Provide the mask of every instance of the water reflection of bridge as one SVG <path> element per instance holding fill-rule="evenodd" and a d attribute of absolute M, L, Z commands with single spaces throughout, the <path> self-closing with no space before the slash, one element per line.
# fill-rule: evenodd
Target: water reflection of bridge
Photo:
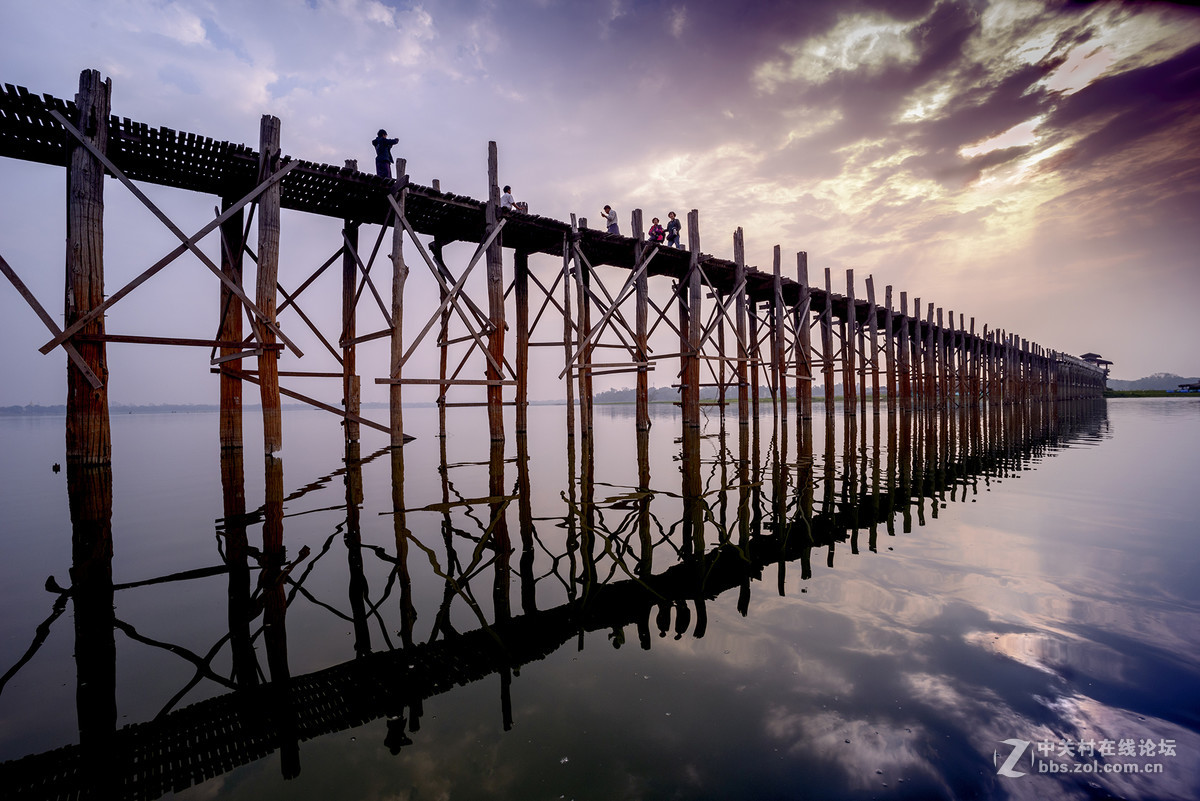
<path fill-rule="evenodd" d="M 0 764 L 0 783 L 9 798 L 156 798 L 278 752 L 284 778 L 299 775 L 301 742 L 386 717 L 386 744 L 395 752 L 419 736 L 424 700 L 494 674 L 500 678 L 500 707 L 506 729 L 512 724 L 511 685 L 520 668 L 591 632 L 605 631 L 616 645 L 632 630 L 643 649 L 672 625 L 677 635 L 705 636 L 708 601 L 736 590 L 738 610 L 747 613 L 752 585 L 774 566 L 781 594 L 788 565 L 798 562 L 803 580 L 812 575 L 814 560 L 832 566 L 838 546 L 876 551 L 879 538 L 937 517 L 940 504 L 974 498 L 980 486 L 1016 473 L 1062 442 L 1097 433 L 1103 407 L 1078 403 L 963 410 L 958 413 L 826 418 L 822 426 L 720 429 L 709 437 L 712 452 L 702 455 L 699 437 L 684 435 L 679 456 L 682 473 L 680 493 L 651 489 L 647 437 L 639 436 L 638 484 L 598 501 L 590 440 L 568 442 L 571 474 L 563 516 L 553 521 L 567 531 L 566 552 L 556 555 L 554 570 L 539 576 L 534 570 L 536 540 L 525 439 L 519 436 L 515 487 L 507 493 L 503 450 L 493 446 L 488 466 L 491 497 L 458 500 L 442 448 L 442 499 L 422 506 L 405 505 L 403 449 L 386 449 L 361 459 L 352 443 L 341 469 L 285 496 L 278 460 L 266 460 L 267 502 L 261 509 L 246 511 L 240 450 L 223 452 L 224 515 L 219 524 L 224 564 L 160 580 L 179 581 L 219 571 L 228 574 L 229 630 L 203 657 L 171 643 L 154 643 L 114 616 L 114 594 L 126 588 L 112 583 L 111 472 L 106 468 L 70 468 L 74 558 L 69 589 L 47 586 L 57 593 L 53 612 L 36 634 L 28 654 L 0 680 L 0 690 L 35 652 L 69 602 L 74 606 L 79 743 Z M 355 657 L 300 677 L 289 675 L 287 611 L 304 589 L 306 552 L 289 562 L 283 552 L 284 502 L 327 485 L 339 475 L 347 484 L 342 533 L 350 570 L 349 613 L 335 612 L 355 624 Z M 117 728 L 115 630 L 192 661 L 196 674 L 155 719 Z M 408 525 L 417 512 L 443 515 L 445 591 L 428 641 L 416 642 L 409 561 L 415 549 L 430 547 Z M 391 459 L 396 550 L 365 546 L 359 537 L 363 464 L 386 456 Z M 387 598 L 368 599 L 362 564 L 372 555 L 391 564 L 400 600 L 399 642 L 375 651 L 367 626 Z M 547 609 L 537 609 L 536 584 L 542 580 L 561 581 L 568 598 Z M 470 603 L 480 626 L 460 634 L 450 623 L 450 604 Z M 203 680 L 230 691 L 176 710 L 174 705 Z M 465 505 L 487 509 L 474 532 L 464 531 L 450 512 Z M 491 616 L 468 588 L 489 573 Z M 213 658 L 228 645 L 233 669 L 228 677 L 212 671 Z M 262 525 L 262 548 L 250 547 L 247 529 Z M 656 503 L 678 522 L 663 527 Z M 474 550 L 468 560 L 454 552 L 464 542 Z M 259 643 L 267 655 L 265 672 L 255 653 Z M 517 519 L 517 537 L 509 536 L 510 517 Z"/>

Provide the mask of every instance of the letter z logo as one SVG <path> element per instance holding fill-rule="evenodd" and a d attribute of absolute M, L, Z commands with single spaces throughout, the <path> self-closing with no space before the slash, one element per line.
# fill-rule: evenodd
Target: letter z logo
<path fill-rule="evenodd" d="M 1014 770 L 1015 766 L 1031 743 L 1020 739 L 1007 739 L 1001 743 L 1012 746 L 1012 750 L 1004 762 L 997 769 L 998 774 L 1007 777 L 1015 778 L 1027 775 L 1023 772 Z M 994 750 L 994 765 L 999 762 L 998 752 Z"/>

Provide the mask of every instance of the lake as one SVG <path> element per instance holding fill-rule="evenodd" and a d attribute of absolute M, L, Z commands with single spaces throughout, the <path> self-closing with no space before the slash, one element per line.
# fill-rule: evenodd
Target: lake
<path fill-rule="evenodd" d="M 1200 398 L 1115 400 L 873 417 L 762 418 L 751 428 L 706 406 L 701 431 L 685 436 L 677 407 L 654 406 L 651 432 L 639 439 L 632 406 L 596 406 L 593 436 L 567 439 L 565 406 L 530 407 L 531 434 L 490 448 L 484 411 L 449 409 L 447 435 L 439 438 L 437 409 L 405 408 L 405 426 L 418 437 L 396 454 L 369 428 L 355 450 L 345 447 L 339 419 L 319 411 L 285 411 L 283 459 L 261 457 L 261 422 L 248 410 L 244 452 L 220 452 L 215 413 L 114 415 L 112 470 L 67 469 L 62 418 L 0 418 L 0 600 L 0 793 L 4 798 L 821 799 L 1192 799 L 1200 797 L 1200 593 L 1196 516 L 1200 469 Z"/>

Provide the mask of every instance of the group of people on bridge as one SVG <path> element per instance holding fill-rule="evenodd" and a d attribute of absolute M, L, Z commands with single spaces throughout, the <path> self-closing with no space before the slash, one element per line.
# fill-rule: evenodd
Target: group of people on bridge
<path fill-rule="evenodd" d="M 654 217 L 647 234 L 650 242 L 660 244 L 679 249 L 684 249 L 681 239 L 682 226 L 674 211 L 669 211 L 667 224 L 663 226 L 658 217 Z M 399 142 L 397 138 L 388 138 L 386 130 L 381 128 L 372 142 L 376 152 L 376 175 L 387 178 L 392 178 L 392 166 L 394 160 L 390 149 Z M 518 211 L 527 213 L 527 204 L 515 201 L 510 186 L 505 184 L 501 198 L 501 208 L 506 211 Z M 605 204 L 602 212 L 608 233 L 620 234 L 616 211 L 610 205 Z"/>

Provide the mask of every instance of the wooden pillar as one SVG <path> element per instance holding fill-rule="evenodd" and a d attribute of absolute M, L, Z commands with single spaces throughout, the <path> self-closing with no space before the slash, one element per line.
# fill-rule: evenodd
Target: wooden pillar
<path fill-rule="evenodd" d="M 219 375 L 220 389 L 219 437 L 221 449 L 239 449 L 243 447 L 242 405 L 242 380 L 224 370 Z M 244 211 L 239 209 L 219 228 L 222 242 L 221 270 L 237 286 L 242 286 L 245 226 Z M 227 342 L 240 342 L 243 338 L 243 319 L 241 302 L 223 282 L 220 287 L 220 315 L 218 339 Z M 229 356 L 240 351 L 240 347 L 223 347 L 218 350 L 221 357 Z M 242 360 L 237 359 L 222 363 L 222 367 L 241 370 Z M 222 199 L 222 211 L 226 211 L 236 203 L 236 198 Z"/>
<path fill-rule="evenodd" d="M 831 272 L 829 268 L 825 268 L 825 303 L 821 319 L 822 341 L 824 397 L 825 411 L 830 420 L 834 412 L 835 400 L 835 379 L 833 345 Z"/>
<path fill-rule="evenodd" d="M 892 286 L 888 284 L 885 288 L 884 329 L 887 407 L 889 414 L 897 410 L 897 401 L 896 397 L 897 389 L 896 362 L 896 342 L 894 329 L 895 319 L 892 304 Z"/>
<path fill-rule="evenodd" d="M 949 361 L 946 357 L 946 348 L 943 310 L 940 306 L 936 308 L 936 327 L 934 335 L 935 366 L 938 372 L 938 376 L 935 386 L 939 402 L 939 407 L 944 410 L 949 407 L 949 389 L 950 383 L 947 369 Z"/>
<path fill-rule="evenodd" d="M 874 415 L 880 415 L 880 390 L 878 356 L 879 351 L 878 344 L 878 316 L 874 293 L 873 276 L 866 277 L 866 284 L 868 307 L 868 313 L 867 326 L 869 330 L 871 356 L 870 360 L 872 391 L 872 406 Z"/>
<path fill-rule="evenodd" d="M 924 340 L 921 316 L 921 305 L 919 297 L 914 297 L 913 304 L 913 323 L 910 335 L 910 367 L 912 374 L 911 380 L 913 393 L 914 409 L 923 409 L 925 393 L 924 374 L 924 361 L 922 355 L 922 349 Z"/>
<path fill-rule="evenodd" d="M 748 334 L 750 381 L 750 399 L 752 419 L 756 422 L 760 411 L 760 356 L 758 344 L 758 325 L 757 302 L 748 296 L 749 329 Z"/>
<path fill-rule="evenodd" d="M 356 256 L 359 239 L 359 224 L 346 218 L 343 228 L 344 242 L 342 256 L 342 336 L 343 407 L 346 414 L 344 421 L 346 442 L 358 442 L 360 438 L 360 424 L 350 416 L 358 416 L 361 410 L 360 381 L 356 367 L 356 302 L 358 269 Z M 353 164 L 347 161 L 348 168 Z"/>
<path fill-rule="evenodd" d="M 404 225 L 396 219 L 393 229 L 392 249 L 390 255 L 392 263 L 392 300 L 391 307 L 392 325 L 389 375 L 393 381 L 389 386 L 390 432 L 390 446 L 395 447 L 403 446 L 406 438 L 403 423 L 403 399 L 402 384 L 398 382 L 402 378 L 404 290 L 409 273 L 403 250 Z M 402 159 L 396 162 L 397 176 L 396 187 L 399 191 L 398 204 L 400 216 L 405 213 L 407 194 L 406 162 Z"/>
<path fill-rule="evenodd" d="M 529 342 L 528 252 L 518 251 L 514 258 L 514 289 L 516 304 L 516 421 L 515 426 L 518 433 L 528 432 L 528 390 Z"/>
<path fill-rule="evenodd" d="M 801 251 L 797 253 L 797 278 L 799 286 L 799 298 L 795 314 L 797 374 L 797 398 L 799 419 L 807 421 L 812 419 L 812 386 L 813 380 L 811 330 L 810 322 L 811 310 L 811 289 L 809 284 L 807 252 Z M 811 441 L 811 431 L 807 435 Z"/>
<path fill-rule="evenodd" d="M 700 342 L 702 330 L 701 318 L 701 280 L 699 267 L 700 251 L 700 240 L 698 218 L 698 210 L 693 209 L 688 212 L 689 267 L 687 292 L 689 299 L 687 306 L 688 311 L 687 342 L 686 371 L 684 376 L 683 421 L 685 426 L 700 427 Z"/>
<path fill-rule="evenodd" d="M 563 331 L 564 365 L 570 367 L 572 355 L 572 334 L 574 326 L 571 298 L 573 247 L 578 239 L 578 232 L 574 215 L 571 215 L 571 233 L 563 235 L 563 281 Z M 568 370 L 566 378 L 566 396 L 568 439 L 573 440 L 575 436 L 575 403 L 573 378 Z"/>
<path fill-rule="evenodd" d="M 439 437 L 446 437 L 446 411 L 447 393 L 450 386 L 447 382 L 449 339 L 449 325 L 451 314 L 451 310 L 448 304 L 441 312 L 438 341 L 439 353 L 439 377 L 440 381 L 437 402 L 439 410 Z M 438 265 L 444 265 L 443 250 L 443 243 L 436 238 L 430 245 L 431 255 Z M 444 303 L 448 294 L 447 289 L 439 285 L 439 304 Z"/>
<path fill-rule="evenodd" d="M 496 237 L 488 248 L 486 255 L 489 308 L 489 320 L 488 349 L 492 358 L 488 361 L 487 380 L 498 382 L 503 379 L 502 372 L 494 365 L 502 365 L 504 361 L 504 344 L 505 316 L 501 237 Z M 498 181 L 498 158 L 496 142 L 490 141 L 488 145 L 488 170 L 489 198 L 485 209 L 486 235 L 490 236 L 498 224 L 500 201 L 500 191 Z M 487 386 L 487 402 L 490 438 L 494 441 L 504 441 L 503 416 L 503 387 L 497 383 Z"/>
<path fill-rule="evenodd" d="M 937 380 L 938 374 L 936 356 L 936 332 L 934 326 L 934 305 L 931 301 L 927 306 L 923 347 L 924 351 L 925 387 L 924 408 L 929 409 L 937 408 Z"/>
<path fill-rule="evenodd" d="M 785 314 L 782 289 L 781 264 L 781 246 L 775 245 L 773 249 L 772 317 L 773 371 L 777 393 L 776 401 L 778 405 L 777 411 L 786 428 L 788 403 L 786 360 L 786 345 Z"/>
<path fill-rule="evenodd" d="M 270 323 L 276 323 L 276 291 L 278 280 L 281 194 L 279 182 L 275 182 L 260 195 L 258 213 L 258 259 L 256 305 Z M 278 454 L 282 449 L 281 402 L 278 375 L 278 351 L 275 347 L 275 335 L 266 325 L 259 325 L 261 353 L 258 358 L 260 392 L 264 430 L 264 451 L 267 455 Z M 259 180 L 264 180 L 276 170 L 280 151 L 280 120 L 273 116 L 264 114 L 260 123 Z"/>
<path fill-rule="evenodd" d="M 638 276 L 635 283 L 635 313 L 636 359 L 639 363 L 636 378 L 636 430 L 640 432 L 648 431 L 651 426 L 648 395 L 649 391 L 648 304 L 648 282 L 647 271 L 643 270 Z M 642 209 L 634 209 L 632 220 L 632 229 L 636 238 L 635 251 L 635 265 L 639 265 L 646 256 L 646 247 L 644 237 Z"/>
<path fill-rule="evenodd" d="M 913 407 L 912 398 L 910 348 L 910 333 L 911 319 L 908 314 L 907 292 L 901 291 L 900 296 L 900 324 L 897 339 L 897 353 L 898 405 L 901 410 L 907 412 L 911 411 Z"/>
<path fill-rule="evenodd" d="M 855 334 L 858 326 L 854 290 L 853 269 L 847 269 L 846 274 L 847 289 L 846 308 L 846 326 L 842 344 L 843 348 L 843 395 L 844 399 L 843 410 L 844 414 L 855 414 L 857 405 L 856 388 Z"/>
<path fill-rule="evenodd" d="M 739 293 L 735 301 L 735 317 L 738 346 L 737 378 L 738 382 L 738 405 L 739 425 L 744 425 L 749 423 L 750 405 L 748 378 L 749 350 L 747 340 L 747 327 L 746 322 L 748 288 L 746 284 L 746 271 L 744 247 L 744 236 L 742 228 L 738 227 L 734 234 L 734 258 L 735 266 L 734 285 Z"/>
<path fill-rule="evenodd" d="M 590 286 L 590 272 L 586 263 L 577 252 L 575 259 L 576 292 L 578 309 L 575 348 L 583 351 L 576 368 L 577 372 L 580 407 L 580 430 L 584 440 L 585 455 L 588 449 L 593 428 L 593 383 L 591 366 L 594 343 L 585 344 L 591 333 L 591 300 L 587 290 Z M 579 222 L 580 227 L 586 227 L 586 218 L 581 218 Z"/>
<path fill-rule="evenodd" d="M 104 301 L 103 236 L 103 186 L 105 167 L 83 145 L 72 140 L 68 150 L 65 279 L 65 328 L 70 326 Z M 111 464 L 111 438 L 108 406 L 106 345 L 103 340 L 86 341 L 74 340 L 75 347 L 102 385 L 94 390 L 79 368 L 67 361 L 66 456 L 68 463 L 102 465 Z M 111 101 L 111 80 L 102 81 L 98 71 L 88 70 L 81 73 L 76 101 L 79 131 L 101 152 L 106 152 Z M 105 333 L 104 315 L 100 315 L 81 329 L 80 333 L 100 337 Z"/>

